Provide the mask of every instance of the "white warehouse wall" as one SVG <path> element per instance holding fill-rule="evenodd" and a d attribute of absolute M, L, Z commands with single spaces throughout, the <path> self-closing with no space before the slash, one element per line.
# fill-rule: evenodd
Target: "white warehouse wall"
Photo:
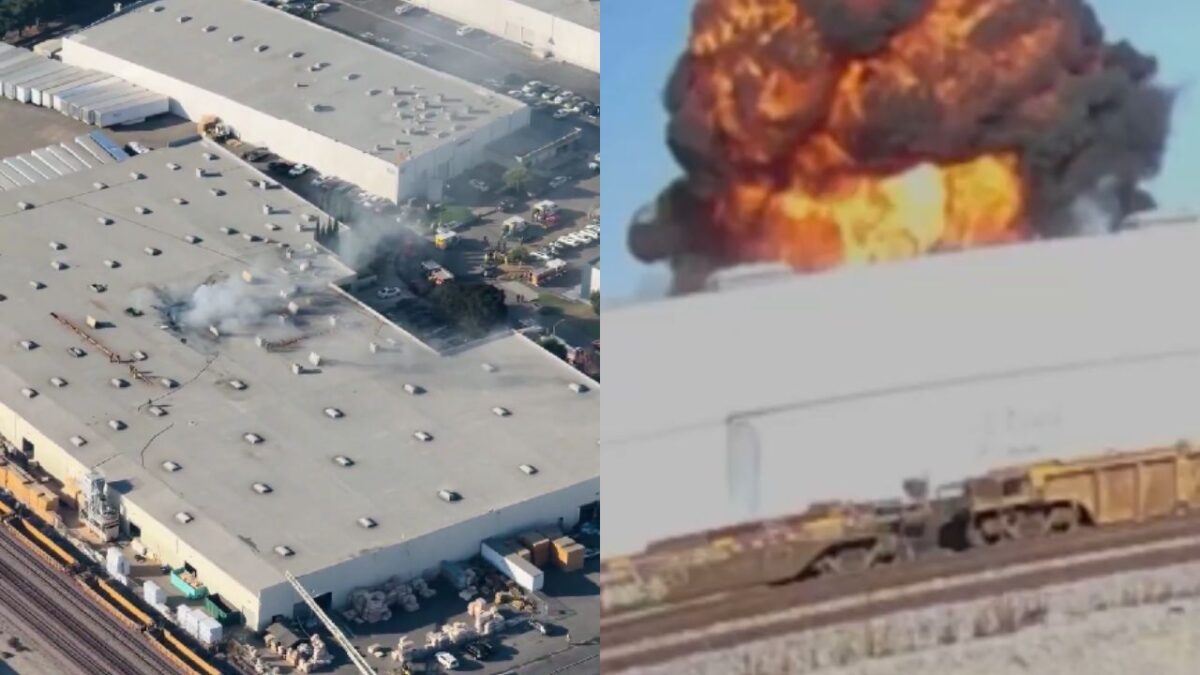
<path fill-rule="evenodd" d="M 409 159 L 400 166 L 399 199 L 415 196 L 424 196 L 436 200 L 441 198 L 439 191 L 441 183 L 487 161 L 487 145 L 529 125 L 531 120 L 531 108 L 524 106 L 509 114 L 497 117 L 481 128 L 472 131 L 470 135 L 452 144 L 445 144 Z"/>
<path fill-rule="evenodd" d="M 596 73 L 600 72 L 600 32 L 560 18 L 513 0 L 410 0 L 411 4 L 459 22 L 488 32 L 513 42 L 526 45 L 532 49 L 547 49 L 553 53 L 552 58 L 576 65 Z"/>
<path fill-rule="evenodd" d="M 80 41 L 79 35 L 65 40 L 61 57 L 64 63 L 106 72 L 171 98 L 171 113 L 196 121 L 205 115 L 214 115 L 235 129 L 241 138 L 251 143 L 266 146 L 286 159 L 311 165 L 323 173 L 330 174 L 351 182 L 372 193 L 396 201 L 399 197 L 399 177 L 397 167 L 386 161 L 289 122 L 281 120 L 221 96 L 93 48 Z"/>
<path fill-rule="evenodd" d="M 328 592 L 333 594 L 333 608 L 339 610 L 345 607 L 353 589 L 379 584 L 392 576 L 411 578 L 438 567 L 443 560 L 458 561 L 478 555 L 481 541 L 496 536 L 507 536 L 540 525 L 555 523 L 562 517 L 565 530 L 578 523 L 579 507 L 600 500 L 600 478 L 596 477 L 580 483 L 509 506 L 387 548 L 369 551 L 335 566 L 297 577 L 306 589 L 315 596 Z M 285 581 L 281 585 L 262 590 L 260 622 L 268 622 L 273 615 L 290 616 L 299 598 Z"/>

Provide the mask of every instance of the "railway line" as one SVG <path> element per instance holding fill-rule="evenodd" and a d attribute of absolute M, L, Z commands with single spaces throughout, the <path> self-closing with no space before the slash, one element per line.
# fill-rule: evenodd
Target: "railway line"
<path fill-rule="evenodd" d="M 1200 514 L 1195 513 L 1168 519 L 1079 531 L 1063 536 L 1014 541 L 955 554 L 945 553 L 901 564 L 788 584 L 766 585 L 602 617 L 603 672 L 612 673 L 663 663 L 707 651 L 717 651 L 757 640 L 886 615 L 894 612 L 994 596 L 1007 592 L 1034 589 L 1086 578 L 1094 578 L 1200 560 Z"/>
<path fill-rule="evenodd" d="M 17 540 L 14 532 L 6 527 L 0 527 L 0 594 L 12 613 L 41 635 L 60 652 L 60 656 L 78 668 L 80 672 L 120 675 L 174 675 L 180 672 L 177 667 L 153 649 L 141 634 L 118 624 L 85 594 L 82 587 L 66 575 L 48 566 L 26 545 Z"/>

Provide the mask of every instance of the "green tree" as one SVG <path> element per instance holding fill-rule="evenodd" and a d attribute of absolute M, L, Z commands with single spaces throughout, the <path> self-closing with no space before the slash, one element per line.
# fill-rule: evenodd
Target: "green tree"
<path fill-rule="evenodd" d="M 523 166 L 517 166 L 510 169 L 503 174 L 503 181 L 506 187 L 510 190 L 518 193 L 524 191 L 530 182 L 530 177 L 528 169 Z"/>
<path fill-rule="evenodd" d="M 595 290 L 590 296 L 590 301 L 594 312 L 598 315 L 600 314 L 600 292 Z"/>
<path fill-rule="evenodd" d="M 527 249 L 523 247 L 518 246 L 509 250 L 506 255 L 506 261 L 512 265 L 522 264 L 530 259 L 530 255 Z"/>
<path fill-rule="evenodd" d="M 434 304 L 464 332 L 474 337 L 480 337 L 507 319 L 507 308 L 503 291 L 488 284 L 470 284 L 448 283 L 437 286 L 430 295 Z"/>
<path fill-rule="evenodd" d="M 555 356 L 560 359 L 565 360 L 567 356 L 567 350 L 564 344 L 558 340 L 548 336 L 542 338 L 539 342 L 541 347 Z"/>

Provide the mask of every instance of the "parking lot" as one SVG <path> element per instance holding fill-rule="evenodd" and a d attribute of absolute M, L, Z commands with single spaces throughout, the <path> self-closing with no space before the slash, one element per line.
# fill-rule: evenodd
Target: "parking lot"
<path fill-rule="evenodd" d="M 535 58 L 525 47 L 477 30 L 466 36 L 457 35 L 458 24 L 430 12 L 418 10 L 399 16 L 394 12 L 399 3 L 395 0 L 343 0 L 332 4 L 331 9 L 319 16 L 320 23 L 372 42 L 383 48 L 408 56 L 443 71 L 479 84 L 484 84 L 489 80 L 503 81 L 506 76 L 515 74 L 524 81 L 541 80 L 575 91 L 593 101 L 600 101 L 600 75 L 572 65 Z"/>

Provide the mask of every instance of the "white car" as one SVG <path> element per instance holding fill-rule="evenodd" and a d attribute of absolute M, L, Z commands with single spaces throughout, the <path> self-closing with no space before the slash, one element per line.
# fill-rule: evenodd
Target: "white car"
<path fill-rule="evenodd" d="M 550 259 L 550 255 L 546 252 L 541 250 L 537 250 L 530 253 L 531 256 L 543 261 L 547 261 Z"/>
<path fill-rule="evenodd" d="M 555 119 L 564 119 L 570 116 L 572 113 L 569 109 L 565 108 L 560 108 L 553 113 L 552 117 Z"/>
<path fill-rule="evenodd" d="M 416 8 L 414 6 L 409 4 L 406 2 L 401 2 L 395 9 L 395 13 L 401 16 L 410 12 Z"/>
<path fill-rule="evenodd" d="M 296 164 L 288 171 L 288 175 L 292 177 L 299 177 L 305 175 L 310 169 L 310 167 L 304 164 Z"/>
<path fill-rule="evenodd" d="M 456 670 L 459 664 L 458 660 L 454 655 L 444 651 L 440 651 L 435 654 L 435 658 L 440 665 L 448 670 Z"/>
<path fill-rule="evenodd" d="M 399 296 L 401 293 L 401 289 L 397 287 L 385 287 L 377 291 L 377 296 L 381 299 L 390 299 Z"/>
<path fill-rule="evenodd" d="M 474 27 L 464 25 L 459 27 L 456 31 L 456 35 L 460 37 L 466 37 L 470 35 L 475 31 Z"/>
<path fill-rule="evenodd" d="M 594 241 L 597 237 L 592 233 L 585 231 L 576 232 L 574 236 L 585 243 L 590 243 Z"/>
<path fill-rule="evenodd" d="M 136 141 L 131 141 L 128 145 L 128 149 L 134 153 L 138 155 L 145 154 L 149 152 L 150 150 Z"/>
<path fill-rule="evenodd" d="M 331 8 L 331 3 L 321 2 L 313 5 L 311 9 L 315 13 L 321 13 L 326 11 Z"/>
<path fill-rule="evenodd" d="M 569 179 L 564 176 L 557 176 L 549 181 L 549 187 L 553 189 L 553 188 L 557 188 L 567 183 Z"/>
<path fill-rule="evenodd" d="M 579 238 L 572 234 L 561 237 L 558 241 L 569 247 L 574 248 L 579 246 L 584 243 Z"/>

